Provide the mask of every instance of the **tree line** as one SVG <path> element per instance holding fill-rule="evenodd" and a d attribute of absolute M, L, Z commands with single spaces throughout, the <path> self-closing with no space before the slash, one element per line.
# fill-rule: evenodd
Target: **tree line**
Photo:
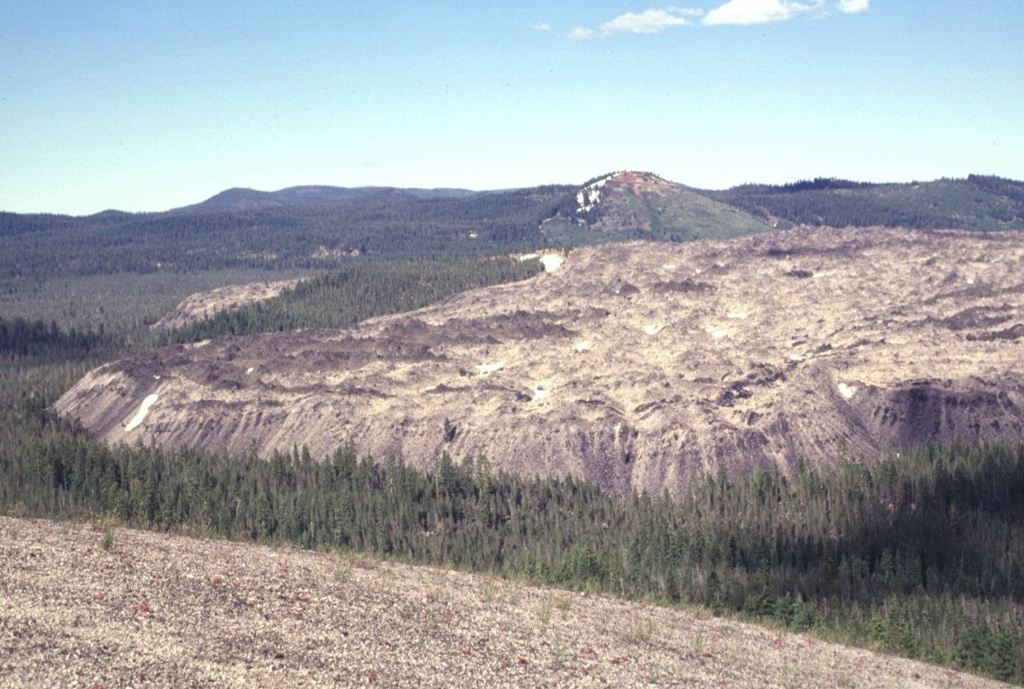
<path fill-rule="evenodd" d="M 43 432 L 15 451 L 0 451 L 0 503 L 8 513 L 63 518 L 113 517 L 125 524 L 162 529 L 198 528 L 211 536 L 357 550 L 408 561 L 523 577 L 550 585 L 628 597 L 706 606 L 716 613 L 739 615 L 1024 684 L 1024 445 L 931 446 L 872 464 L 844 461 L 837 471 L 759 469 L 734 479 L 721 472 L 693 485 L 682 499 L 642 494 L 620 499 L 576 478 L 530 478 L 492 470 L 485 456 L 467 456 L 458 461 L 443 452 L 425 469 L 416 469 L 398 456 L 372 458 L 348 443 L 321 462 L 299 447 L 261 461 L 254 451 L 239 457 L 184 447 L 170 452 L 140 445 L 106 448 L 67 422 L 43 414 L 36 418 Z"/>

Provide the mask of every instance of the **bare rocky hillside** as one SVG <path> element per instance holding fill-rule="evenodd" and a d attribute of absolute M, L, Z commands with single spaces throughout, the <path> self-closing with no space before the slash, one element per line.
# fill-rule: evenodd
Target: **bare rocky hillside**
<path fill-rule="evenodd" d="M 98 526 L 0 517 L 0 688 L 62 687 L 112 689 L 118 687 L 445 687 L 683 687 L 846 688 L 1001 687 L 1006 685 L 931 666 L 690 612 L 559 591 L 477 575 L 382 562 L 355 555 L 324 554 L 121 529 L 106 531 Z"/>
<path fill-rule="evenodd" d="M 844 455 L 868 457 L 935 438 L 945 441 L 1024 437 L 1024 311 L 1024 239 L 1017 233 L 928 232 L 890 229 L 797 229 L 727 241 L 613 244 L 572 251 L 558 269 L 527 281 L 469 292 L 412 313 L 374 319 L 344 331 L 306 331 L 220 340 L 160 350 L 103 366 L 88 375 L 56 403 L 58 413 L 76 418 L 106 442 L 194 444 L 240 452 L 307 445 L 317 458 L 350 439 L 379 458 L 397 451 L 416 464 L 428 464 L 438 451 L 485 453 L 494 467 L 530 474 L 579 475 L 621 492 L 637 489 L 678 494 L 693 477 L 722 466 L 734 471 L 769 462 L 792 468 L 798 461 L 831 462 Z"/>

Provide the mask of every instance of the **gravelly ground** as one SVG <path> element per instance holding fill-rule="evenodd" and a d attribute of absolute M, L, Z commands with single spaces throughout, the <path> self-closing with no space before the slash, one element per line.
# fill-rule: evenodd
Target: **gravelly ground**
<path fill-rule="evenodd" d="M 379 562 L 360 556 L 283 549 L 116 528 L 110 549 L 101 548 L 105 529 L 95 525 L 0 517 L 0 687 L 318 687 L 375 685 L 401 687 L 725 686 L 740 687 L 995 687 L 1004 685 L 935 667 L 689 612 L 551 590 L 477 575 Z"/>

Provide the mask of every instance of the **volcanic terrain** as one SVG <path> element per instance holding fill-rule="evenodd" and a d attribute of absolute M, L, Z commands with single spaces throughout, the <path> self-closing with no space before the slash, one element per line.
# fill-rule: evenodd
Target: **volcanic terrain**
<path fill-rule="evenodd" d="M 623 494 L 634 489 L 679 494 L 697 475 L 723 467 L 732 472 L 771 462 L 790 469 L 802 458 L 813 463 L 865 457 L 935 439 L 944 441 L 1023 437 L 1024 431 L 1024 364 L 1021 359 L 1024 240 L 1017 233 L 801 228 L 731 240 L 671 244 L 636 242 L 573 250 L 555 270 L 523 282 L 467 292 L 413 313 L 377 318 L 343 331 L 304 331 L 231 338 L 153 351 L 95 369 L 55 403 L 58 413 L 76 418 L 106 442 L 186 444 L 242 452 L 307 447 L 318 458 L 349 440 L 379 459 L 397 452 L 416 465 L 428 464 L 443 449 L 455 456 L 484 453 L 493 467 L 529 474 L 582 476 Z"/>
<path fill-rule="evenodd" d="M 379 686 L 384 687 L 739 687 L 777 689 L 932 687 L 995 689 L 1008 685 L 921 663 L 687 611 L 556 590 L 469 573 L 417 567 L 346 553 L 317 553 L 126 529 L 0 517 L 0 687 L 199 687 L 262 688 Z"/>

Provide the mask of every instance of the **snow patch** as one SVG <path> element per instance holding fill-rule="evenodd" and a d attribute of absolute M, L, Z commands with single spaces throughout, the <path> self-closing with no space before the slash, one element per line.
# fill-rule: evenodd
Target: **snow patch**
<path fill-rule="evenodd" d="M 600 190 L 596 188 L 589 188 L 580 191 L 577 195 L 577 200 L 578 206 L 577 213 L 580 214 L 588 212 L 594 208 L 600 200 Z"/>
<path fill-rule="evenodd" d="M 125 431 L 129 432 L 133 430 L 141 424 L 147 415 L 150 408 L 157 400 L 158 398 L 157 394 L 149 394 L 143 401 L 139 409 L 133 418 L 128 423 L 125 427 Z"/>
<path fill-rule="evenodd" d="M 840 394 L 843 398 L 848 400 L 852 398 L 856 392 L 856 388 L 850 386 L 845 383 L 840 383 L 838 386 L 838 390 Z"/>
<path fill-rule="evenodd" d="M 254 367 L 249 367 L 246 372 L 246 375 L 250 375 L 253 373 L 254 369 Z"/>
<path fill-rule="evenodd" d="M 546 254 L 540 258 L 546 272 L 551 273 L 557 271 L 565 261 L 565 257 L 560 254 L 554 253 Z"/>
<path fill-rule="evenodd" d="M 585 352 L 590 350 L 592 346 L 592 342 L 589 340 L 583 340 L 575 345 L 574 350 L 575 352 L 580 353 Z"/>
<path fill-rule="evenodd" d="M 678 267 L 677 266 L 676 264 L 668 263 L 669 264 L 664 264 L 662 265 L 662 269 L 667 270 L 674 270 Z"/>
<path fill-rule="evenodd" d="M 656 335 L 662 329 L 660 326 L 652 325 L 647 325 L 643 328 L 645 333 L 650 336 Z"/>
<path fill-rule="evenodd" d="M 577 194 L 577 207 L 576 214 L 583 214 L 588 212 L 594 208 L 600 201 L 600 190 L 606 183 L 617 175 L 609 175 L 590 184 L 580 190 Z"/>
<path fill-rule="evenodd" d="M 727 313 L 727 319 L 746 319 L 748 315 L 747 312 L 737 311 Z"/>
<path fill-rule="evenodd" d="M 788 358 L 789 358 L 790 361 L 797 362 L 801 362 L 805 360 L 805 357 L 801 355 L 795 354 L 790 354 Z"/>
<path fill-rule="evenodd" d="M 728 332 L 723 330 L 710 327 L 708 327 L 704 330 L 714 338 L 712 339 L 718 340 L 723 338 L 727 336 Z"/>
<path fill-rule="evenodd" d="M 505 361 L 498 361 L 500 362 L 486 363 L 475 366 L 481 375 L 485 375 L 502 369 L 505 365 Z"/>
<path fill-rule="evenodd" d="M 517 259 L 521 262 L 524 262 L 529 260 L 538 259 L 540 258 L 540 255 L 536 253 L 529 253 L 521 256 Z"/>
<path fill-rule="evenodd" d="M 545 387 L 538 387 L 533 389 L 533 396 L 531 401 L 539 401 L 544 399 L 550 396 L 550 390 Z"/>
<path fill-rule="evenodd" d="M 816 272 L 812 274 L 812 278 L 815 279 L 819 279 L 825 276 L 825 272 Z"/>
<path fill-rule="evenodd" d="M 966 283 L 969 285 L 973 285 L 974 283 L 974 279 L 972 278 L 966 278 Z"/>

